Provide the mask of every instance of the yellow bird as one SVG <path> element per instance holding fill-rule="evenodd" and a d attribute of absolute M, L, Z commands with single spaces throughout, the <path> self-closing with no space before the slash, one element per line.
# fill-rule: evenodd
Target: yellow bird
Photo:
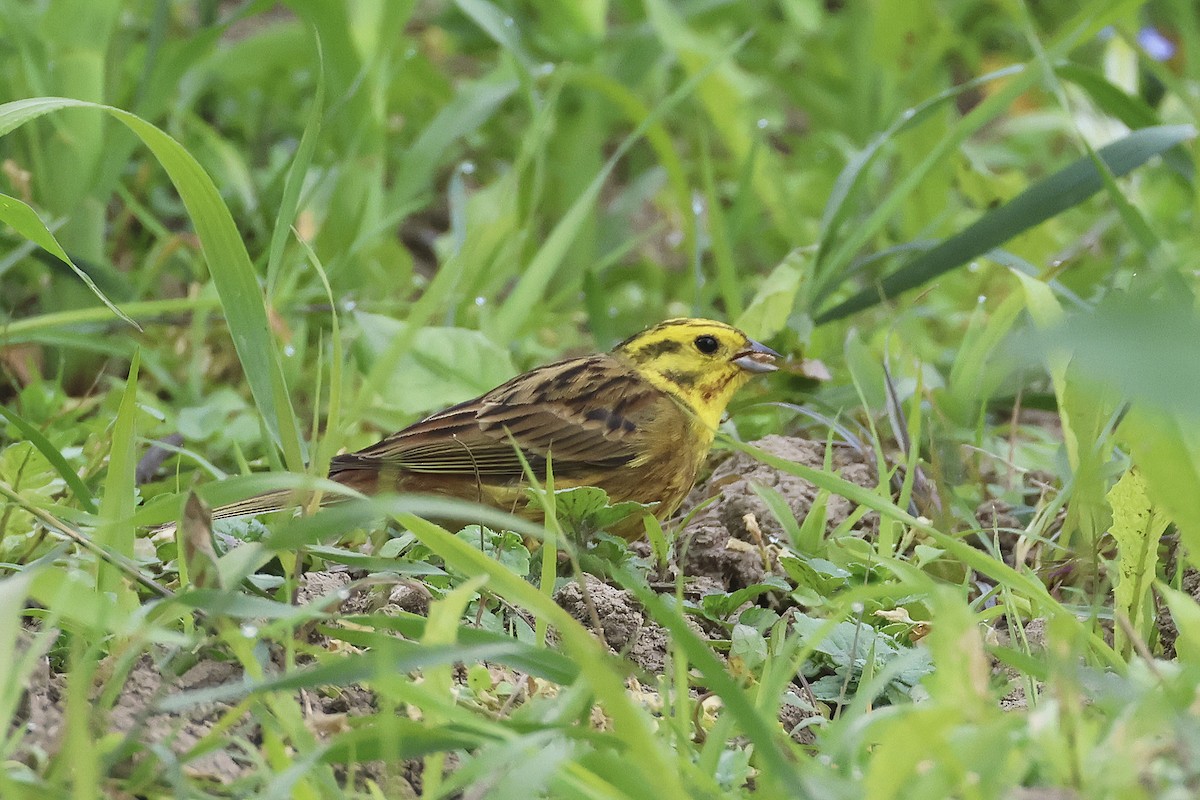
<path fill-rule="evenodd" d="M 731 326 L 710 319 L 670 319 L 626 339 L 609 352 L 568 359 L 531 370 L 474 399 L 436 413 L 357 452 L 334 457 L 328 478 L 367 494 L 388 491 L 432 493 L 481 502 L 533 518 L 541 518 L 539 508 L 530 506 L 525 488 L 526 476 L 517 449 L 536 475 L 545 476 L 547 460 L 551 463 L 556 488 L 594 486 L 606 490 L 611 501 L 657 502 L 653 513 L 662 520 L 674 513 L 690 490 L 714 440 L 715 430 L 733 394 L 755 374 L 773 371 L 779 354 Z M 214 519 L 277 511 L 295 500 L 294 493 L 281 490 L 213 510 Z M 632 519 L 615 532 L 634 539 L 642 534 L 640 519 Z"/>

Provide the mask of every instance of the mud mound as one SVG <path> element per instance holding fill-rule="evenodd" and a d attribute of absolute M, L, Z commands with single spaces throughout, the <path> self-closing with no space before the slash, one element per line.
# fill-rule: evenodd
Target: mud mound
<path fill-rule="evenodd" d="M 772 490 L 782 497 L 795 520 L 804 521 L 818 496 L 819 489 L 804 479 L 763 463 L 746 454 L 738 453 L 728 458 L 717 467 L 708 481 L 694 490 L 686 503 L 685 508 L 695 508 L 710 500 L 689 523 L 680 539 L 678 564 L 684 575 L 691 577 L 705 576 L 717 579 L 728 592 L 760 582 L 769 571 L 763 559 L 770 545 L 784 536 L 784 527 L 769 506 L 755 490 L 756 486 Z M 826 442 L 769 435 L 753 444 L 775 456 L 819 470 L 824 469 L 827 447 Z M 849 447 L 834 444 L 830 453 L 832 468 L 843 478 L 868 489 L 877 485 L 874 466 Z M 842 497 L 832 495 L 827 498 L 825 513 L 826 531 L 835 530 L 855 509 L 854 503 Z M 874 515 L 867 515 L 861 523 L 867 529 L 874 527 Z"/>

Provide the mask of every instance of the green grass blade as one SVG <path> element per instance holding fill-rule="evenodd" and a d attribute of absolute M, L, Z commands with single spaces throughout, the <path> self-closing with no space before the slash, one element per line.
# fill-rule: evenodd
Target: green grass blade
<path fill-rule="evenodd" d="M 691 665 L 703 674 L 708 687 L 720 696 L 728 713 L 735 716 L 743 732 L 755 744 L 755 753 L 765 768 L 762 774 L 763 782 L 777 789 L 787 787 L 796 792 L 798 797 L 812 797 L 804 790 L 804 785 L 792 760 L 794 754 L 785 752 L 779 745 L 776 737 L 781 734 L 770 726 L 727 670 L 726 666 L 715 656 L 707 644 L 690 629 L 684 616 L 679 610 L 670 608 L 662 596 L 652 591 L 627 571 L 622 570 L 615 575 L 622 587 L 633 593 L 641 604 L 658 623 L 670 631 L 674 642 L 683 648 Z"/>
<path fill-rule="evenodd" d="M 53 343 L 66 330 L 103 323 L 111 320 L 111 313 L 105 308 L 84 308 L 44 314 L 6 322 L 3 327 L 5 344 L 28 342 L 48 341 Z M 144 301 L 123 304 L 119 307 L 128 316 L 146 321 L 166 315 L 185 313 L 205 313 L 219 309 L 219 299 L 207 297 L 194 297 Z"/>
<path fill-rule="evenodd" d="M 528 674 L 564 685 L 574 682 L 579 677 L 579 667 L 570 659 L 554 650 L 517 641 L 510 636 L 463 624 L 456 631 L 456 643 L 469 646 L 503 646 L 507 648 L 505 663 Z M 402 612 L 396 615 L 379 614 L 341 617 L 339 621 L 380 630 L 394 631 L 411 640 L 420 640 L 425 634 L 427 618 L 416 614 Z M 363 648 L 371 646 L 378 638 L 376 634 L 364 631 L 331 626 L 322 630 L 326 635 Z"/>
<path fill-rule="evenodd" d="M 840 319 L 911 289 L 968 262 L 1026 230 L 1079 204 L 1103 188 L 1104 181 L 1091 156 L 1085 156 L 1031 186 L 1004 205 L 988 212 L 961 232 L 944 240 L 894 273 L 882 279 L 877 287 L 862 290 L 847 300 L 818 315 L 815 322 L 822 323 Z M 1123 176 L 1153 157 L 1195 137 L 1196 129 L 1189 125 L 1173 125 L 1141 129 L 1095 152 L 1115 177 Z"/>
<path fill-rule="evenodd" d="M 371 651 L 349 655 L 314 666 L 256 680 L 218 685 L 175 694 L 163 699 L 157 706 L 164 711 L 177 711 L 203 703 L 238 700 L 253 694 L 315 688 L 325 686 L 347 686 L 384 675 L 398 674 L 458 663 L 489 662 L 504 663 L 510 654 L 520 657 L 522 646 L 511 640 L 480 644 L 433 645 L 395 640 L 387 641 L 377 639 Z"/>
<path fill-rule="evenodd" d="M 815 302 L 820 303 L 830 295 L 845 278 L 846 269 L 856 255 L 898 212 L 904 200 L 911 195 L 932 170 L 985 125 L 1002 114 L 1020 96 L 1034 87 L 1044 75 L 1043 62 L 1034 61 L 957 122 L 916 167 L 900 179 L 897 184 L 873 209 L 866 219 L 860 224 L 825 258 L 818 263 L 813 295 Z M 1064 33 L 1045 51 L 1050 60 L 1061 58 L 1080 42 L 1092 36 L 1134 4 L 1131 0 L 1116 0 L 1101 11 L 1086 8 L 1064 27 Z"/>
<path fill-rule="evenodd" d="M 130 365 L 125 387 L 113 425 L 107 474 L 100 506 L 101 524 L 95 535 L 95 543 L 127 558 L 133 558 L 135 530 L 132 520 L 135 501 L 137 386 L 140 358 L 140 352 L 136 350 Z M 121 580 L 121 572 L 116 566 L 102 560 L 97 562 L 97 592 L 113 593 L 129 608 L 136 607 L 137 602 L 131 591 L 125 588 Z"/>
<path fill-rule="evenodd" d="M 511 341 L 528 320 L 563 261 L 571 244 L 584 225 L 587 216 L 616 166 L 632 146 L 667 112 L 692 94 L 702 81 L 744 45 L 747 37 L 742 37 L 729 47 L 714 56 L 703 69 L 697 71 L 649 113 L 627 137 L 623 139 L 595 177 L 555 226 L 524 272 L 516 285 L 497 313 L 490 334 L 498 341 Z"/>
<path fill-rule="evenodd" d="M 0 135 L 37 117 L 66 108 L 89 108 L 107 112 L 134 132 L 151 151 L 168 174 L 188 211 L 223 307 L 235 348 L 257 406 L 273 439 L 282 449 L 289 467 L 295 471 L 303 470 L 304 458 L 298 424 L 288 396 L 276 396 L 285 385 L 277 349 L 271 334 L 262 293 L 251 260 L 230 213 L 213 182 L 193 156 L 171 137 L 155 126 L 128 112 L 109 106 L 63 98 L 34 98 L 0 105 Z"/>
<path fill-rule="evenodd" d="M 76 471 L 66 460 L 58 448 L 54 446 L 42 432 L 8 408 L 0 405 L 0 415 L 6 419 L 20 431 L 22 435 L 42 453 L 71 489 L 77 499 L 87 511 L 95 513 L 97 509 L 95 498 Z"/>
<path fill-rule="evenodd" d="M 478 550 L 471 547 L 440 527 L 407 513 L 401 513 L 396 518 L 426 545 L 451 565 L 469 575 L 487 574 L 487 589 L 547 619 L 550 624 L 558 630 L 563 651 L 580 665 L 581 675 L 613 721 L 613 733 L 629 747 L 627 756 L 630 769 L 638 771 L 642 779 L 663 798 L 686 797 L 679 775 L 668 760 L 665 751 L 650 744 L 655 741 L 648 716 L 634 704 L 627 694 L 622 677 L 593 635 L 525 580 Z M 389 504 L 376 502 L 384 508 Z"/>
<path fill-rule="evenodd" d="M 53 234 L 31 207 L 15 198 L 0 193 L 0 222 L 9 225 L 18 233 L 36 244 L 59 259 L 69 267 L 101 301 L 114 314 L 140 330 L 140 326 L 119 309 L 101 290 L 89 275 L 79 268 L 60 245 Z"/>
<path fill-rule="evenodd" d="M 511 68 L 501 67 L 462 88 L 422 131 L 410 148 L 403 154 L 396 172 L 396 181 L 387 198 L 387 208 L 401 208 L 410 204 L 415 197 L 428 190 L 429 184 L 453 143 L 475 131 L 496 112 L 498 108 L 514 94 L 519 87 L 519 82 L 513 78 Z"/>
<path fill-rule="evenodd" d="M 915 517 L 897 506 L 885 497 L 834 474 L 777 456 L 757 447 L 726 438 L 725 443 L 733 450 L 750 454 L 763 463 L 804 479 L 819 488 L 844 497 L 854 503 L 875 510 L 882 516 L 925 534 L 967 566 L 999 583 L 1020 591 L 1029 599 L 1037 603 L 1039 612 L 1047 614 L 1062 614 L 1070 619 L 1074 627 L 1079 628 L 1082 624 L 1056 600 L 1036 576 L 1019 571 L 975 548 L 953 535 L 944 532 L 922 518 Z M 1088 640 L 1096 654 L 1114 669 L 1124 671 L 1125 664 L 1110 646 L 1098 637 L 1093 636 Z"/>
<path fill-rule="evenodd" d="M 267 297 L 273 297 L 284 249 L 300 206 L 300 196 L 305 177 L 311 164 L 317 141 L 321 132 L 321 123 L 324 112 L 325 78 L 325 69 L 319 31 L 313 27 L 312 33 L 316 58 L 316 87 L 309 116 L 294 157 L 286 175 L 280 207 L 272 232 L 267 263 Z"/>
<path fill-rule="evenodd" d="M 1132 130 L 1160 125 L 1162 121 L 1156 111 L 1140 98 L 1129 94 L 1113 84 L 1098 71 L 1073 63 L 1056 66 L 1055 74 L 1061 79 L 1072 83 L 1085 92 L 1096 106 L 1106 113 L 1118 119 Z M 1163 161 L 1173 170 L 1190 183 L 1194 181 L 1195 167 L 1186 149 L 1180 146 L 1168 150 L 1162 154 Z"/>
<path fill-rule="evenodd" d="M 825 207 L 821 223 L 822 233 L 817 252 L 816 263 L 821 265 L 832 249 L 837 236 L 852 210 L 852 206 L 848 201 L 855 193 L 867 172 L 886 143 L 907 130 L 925 121 L 934 111 L 968 91 L 974 91 L 991 82 L 1008 78 L 1019 73 L 1026 68 L 1022 65 L 1014 65 L 984 75 L 942 92 L 927 100 L 905 111 L 900 118 L 853 156 L 838 176 Z"/>

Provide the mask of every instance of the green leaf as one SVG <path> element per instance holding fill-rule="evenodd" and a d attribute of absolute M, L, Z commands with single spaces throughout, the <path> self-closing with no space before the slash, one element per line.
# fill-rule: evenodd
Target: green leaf
<path fill-rule="evenodd" d="M 760 632 L 754 628 L 744 624 L 735 624 L 731 633 L 731 642 L 729 654 L 731 660 L 735 658 L 740 660 L 740 668 L 748 675 L 761 666 L 768 656 L 768 650 L 766 640 Z"/>
<path fill-rule="evenodd" d="M 729 437 L 721 437 L 726 446 L 733 450 L 754 456 L 759 462 L 804 479 L 819 488 L 844 497 L 854 503 L 876 511 L 881 515 L 919 531 L 967 566 L 1027 596 L 1041 612 L 1065 617 L 1065 622 L 1087 637 L 1089 645 L 1111 668 L 1120 669 L 1124 663 L 1101 638 L 1082 630 L 1082 625 L 1055 600 L 1040 581 L 988 556 L 955 536 L 945 533 L 922 518 L 912 516 L 887 499 L 838 475 L 785 459 L 760 448 L 745 444 Z"/>
<path fill-rule="evenodd" d="M 706 617 L 716 620 L 723 620 L 745 603 L 749 602 L 763 594 L 774 591 L 787 593 L 792 587 L 788 583 L 778 576 L 767 576 L 763 582 L 751 585 L 726 594 L 722 593 L 715 593 L 704 596 L 701 600 L 701 609 Z"/>
<path fill-rule="evenodd" d="M 784 329 L 796 303 L 796 299 L 806 275 L 805 256 L 797 250 L 786 256 L 763 281 L 754 298 L 744 312 L 738 316 L 735 325 L 753 339 L 768 339 Z"/>
<path fill-rule="evenodd" d="M 1182 540 L 1189 554 L 1200 554 L 1200 494 L 1195 490 L 1200 483 L 1200 428 L 1191 412 L 1165 412 L 1143 405 L 1135 405 L 1122 423 L 1120 431 L 1124 439 L 1129 442 L 1133 460 L 1145 478 L 1152 498 L 1178 525 Z"/>
<path fill-rule="evenodd" d="M 691 74 L 688 80 L 655 106 L 630 134 L 621 141 L 593 179 L 574 201 L 563 216 L 549 233 L 492 320 L 490 331 L 493 338 L 500 341 L 510 341 L 527 325 L 551 281 L 562 265 L 571 245 L 587 221 L 587 217 L 621 159 L 667 112 L 681 103 L 712 73 L 729 60 L 745 41 L 745 36 L 732 45 L 712 55 L 705 53 L 706 61 Z"/>
<path fill-rule="evenodd" d="M 827 200 L 821 223 L 822 234 L 816 257 L 817 264 L 823 263 L 832 249 L 837 236 L 852 210 L 852 205 L 848 201 L 858 189 L 864 176 L 886 143 L 892 140 L 899 134 L 929 119 L 932 113 L 964 92 L 976 90 L 990 82 L 1010 78 L 1026 69 L 1023 65 L 1014 65 L 986 74 L 945 91 L 905 111 L 900 117 L 862 149 L 853 155 L 838 176 Z"/>
<path fill-rule="evenodd" d="M 205 703 L 236 700 L 249 696 L 273 692 L 332 686 L 346 686 L 384 676 L 410 672 L 442 665 L 480 661 L 503 663 L 507 653 L 518 650 L 519 643 L 509 640 L 510 644 L 501 643 L 466 645 L 426 645 L 414 642 L 391 641 L 379 642 L 374 650 L 364 653 L 350 654 L 333 661 L 256 680 L 248 680 L 173 694 L 162 699 L 157 707 L 164 711 L 177 711 Z"/>
<path fill-rule="evenodd" d="M 317 616 L 324 616 L 323 612 L 303 606 L 295 606 L 256 596 L 242 594 L 236 591 L 212 588 L 195 588 L 176 596 L 175 601 L 187 607 L 203 611 L 207 614 L 215 616 L 220 615 L 236 619 L 258 619 L 265 620 L 288 619 L 302 619 Z"/>
<path fill-rule="evenodd" d="M 534 60 L 526 51 L 521 42 L 520 32 L 511 17 L 494 4 L 483 0 L 455 0 L 455 5 L 483 31 L 506 51 L 511 54 L 524 73 L 528 74 L 533 66 Z"/>
<path fill-rule="evenodd" d="M 1131 129 L 1139 129 L 1163 124 L 1158 113 L 1141 98 L 1126 92 L 1111 82 L 1100 72 L 1077 63 L 1069 62 L 1055 66 L 1055 72 L 1059 78 L 1069 81 L 1085 91 L 1094 103 L 1106 113 L 1118 119 Z M 1178 146 L 1163 152 L 1163 159 L 1166 164 L 1190 183 L 1194 180 L 1195 167 L 1185 147 Z"/>
<path fill-rule="evenodd" d="M 111 593 L 96 591 L 94 579 L 89 579 L 82 570 L 57 567 L 52 567 L 38 571 L 29 589 L 29 596 L 53 615 L 78 630 L 94 636 L 99 632 L 125 632 L 135 618 L 127 609 L 120 607 Z"/>
<path fill-rule="evenodd" d="M 331 563 L 342 564 L 353 568 L 367 571 L 375 575 L 383 573 L 392 573 L 406 575 L 446 575 L 445 571 L 434 565 L 422 562 L 407 561 L 381 556 L 372 556 L 336 547 L 314 545 L 306 548 L 306 552 Z"/>
<path fill-rule="evenodd" d="M 387 208 L 403 208 L 423 191 L 427 191 L 433 176 L 443 163 L 447 152 L 458 140 L 472 133 L 491 117 L 498 107 L 510 98 L 519 87 L 518 81 L 513 79 L 511 65 L 504 65 L 491 73 L 464 85 L 423 130 L 411 147 L 402 154 L 400 163 L 395 172 L 398 178 L 387 199 Z"/>
<path fill-rule="evenodd" d="M 1200 663 L 1200 606 L 1194 598 L 1159 581 L 1155 587 L 1166 603 L 1178 634 L 1175 644 L 1176 653 L 1180 662 L 1193 666 Z"/>
<path fill-rule="evenodd" d="M 610 505 L 608 492 L 596 487 L 574 487 L 554 491 L 554 498 L 556 518 L 563 527 L 581 537 L 586 537 L 598 531 L 607 530 L 635 514 L 640 514 L 653 508 L 657 503 L 644 504 L 633 501 L 625 501 Z M 540 495 L 532 489 L 527 493 L 534 502 L 540 502 Z"/>
<path fill-rule="evenodd" d="M 560 649 L 580 666 L 580 676 L 611 719 L 613 734 L 629 748 L 625 762 L 635 778 L 659 789 L 661 796 L 684 796 L 681 777 L 673 769 L 667 749 L 654 736 L 650 720 L 630 699 L 619 671 L 613 669 L 611 661 L 591 633 L 525 580 L 439 527 L 409 513 L 398 513 L 398 520 L 449 565 L 468 575 L 486 574 L 489 578 L 487 590 L 542 616 L 559 632 Z M 374 500 L 381 510 L 393 505 L 398 512 L 403 508 L 393 500 Z M 710 652 L 709 657 L 719 673 L 725 672 Z M 782 766 L 784 775 L 792 770 L 786 762 L 774 761 Z M 683 630 L 695 639 L 684 623 Z M 725 685 L 733 683 L 726 675 Z"/>
<path fill-rule="evenodd" d="M 1114 609 L 1125 615 L 1144 638 L 1148 638 L 1152 625 L 1152 609 L 1149 601 L 1151 588 L 1156 572 L 1158 543 L 1169 522 L 1168 518 L 1156 510 L 1151 501 L 1145 480 L 1136 468 L 1130 468 L 1117 482 L 1108 493 L 1107 498 L 1112 510 L 1112 524 L 1110 532 L 1117 544 L 1118 572 L 1114 588 Z M 1115 633 L 1117 645 L 1129 653 L 1132 647 L 1122 626 L 1117 626 Z"/>
<path fill-rule="evenodd" d="M 54 637 L 44 630 L 36 634 L 23 626 L 27 600 L 31 590 L 33 580 L 39 569 L 32 567 L 0 579 L 0 719 L 10 725 L 29 684 L 30 675 L 37 666 Z M 36 636 L 36 642 L 29 641 L 31 635 Z"/>
<path fill-rule="evenodd" d="M 31 207 L 15 198 L 0 193 L 0 223 L 6 223 L 18 233 L 58 258 L 72 270 L 112 313 L 139 330 L 140 326 L 125 313 L 111 302 L 89 275 L 80 269 L 67 254 L 49 229 Z M 1 114 L 4 107 L 0 107 Z"/>
<path fill-rule="evenodd" d="M 986 213 L 960 233 L 951 236 L 868 289 L 864 289 L 838 305 L 817 315 L 817 324 L 842 318 L 921 285 L 984 254 L 1011 238 L 1081 203 L 1104 187 L 1104 181 L 1091 156 L 1085 156 L 1031 186 L 1007 203 Z M 1153 157 L 1195 137 L 1196 129 L 1190 125 L 1173 125 L 1141 129 L 1095 152 L 1115 178 L 1123 176 Z"/>
<path fill-rule="evenodd" d="M 430 326 L 420 328 L 415 332 L 411 349 L 402 357 L 382 392 L 388 407 L 407 416 L 414 416 L 478 396 L 513 376 L 516 370 L 508 351 L 480 332 L 463 328 Z M 378 315 L 360 312 L 355 315 L 363 334 L 356 344 L 358 354 L 365 360 L 367 369 L 388 350 L 394 340 L 411 333 L 407 323 Z"/>
<path fill-rule="evenodd" d="M 721 697 L 727 713 L 740 725 L 745 734 L 754 744 L 763 766 L 763 778 L 778 787 L 802 785 L 797 767 L 777 739 L 778 725 L 769 723 L 756 709 L 747 693 L 739 686 L 705 641 L 701 640 L 689 626 L 681 613 L 626 570 L 620 569 L 615 574 L 622 587 L 633 593 L 652 618 L 670 632 L 675 645 L 685 653 L 690 664 L 702 674 L 709 689 Z"/>
<path fill-rule="evenodd" d="M 85 509 L 94 513 L 97 509 L 95 498 L 86 485 L 60 452 L 41 431 L 6 407 L 0 405 L 0 415 L 20 431 L 21 435 L 44 456 L 53 467 Z"/>

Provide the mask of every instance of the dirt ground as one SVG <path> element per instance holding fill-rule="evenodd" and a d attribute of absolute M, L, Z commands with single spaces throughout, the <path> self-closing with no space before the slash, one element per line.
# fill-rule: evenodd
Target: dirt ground
<path fill-rule="evenodd" d="M 811 484 L 737 453 L 718 463 L 709 479 L 695 489 L 684 508 L 699 508 L 678 540 L 662 590 L 674 592 L 675 574 L 682 571 L 688 596 L 698 600 L 708 593 L 732 591 L 759 582 L 773 570 L 772 546 L 784 529 L 752 487 L 756 484 L 777 490 L 797 519 L 804 519 L 818 491 Z M 105 677 L 122 671 L 128 674 L 104 725 L 106 731 L 128 735 L 133 742 L 164 748 L 182 757 L 203 742 L 205 753 L 187 758 L 186 772 L 226 785 L 252 770 L 257 754 L 250 752 L 262 739 L 255 722 L 246 715 L 216 735 L 218 746 L 203 741 L 222 725 L 229 726 L 230 703 L 212 702 L 171 714 L 158 709 L 159 700 L 174 693 L 237 682 L 243 677 L 237 664 L 202 654 L 182 671 L 164 652 L 161 662 L 144 653 L 131 664 L 112 660 L 99 666 L 97 688 Z M 556 602 L 587 627 L 601 619 L 599 634 L 614 652 L 626 657 L 651 680 L 668 666 L 670 641 L 667 632 L 648 618 L 632 595 L 587 574 L 582 581 L 564 583 L 555 596 Z M 429 596 L 418 583 L 404 582 L 387 585 L 357 580 L 364 577 L 344 570 L 305 574 L 297 602 L 333 604 L 344 614 L 428 611 Z M 65 699 L 64 676 L 54 673 L 45 658 L 24 698 L 23 715 L 27 731 L 19 757 L 32 765 L 55 753 L 61 745 Z M 305 693 L 300 698 L 309 728 L 320 737 L 344 729 L 346 718 L 375 712 L 375 699 L 370 691 L 355 686 L 320 696 Z M 421 789 L 420 761 L 388 766 L 380 763 L 360 765 L 354 779 L 372 778 L 394 797 L 415 796 Z M 825 461 L 826 443 L 772 435 L 755 444 L 776 455 L 820 469 Z M 875 486 L 873 454 L 862 460 L 849 448 L 834 446 L 831 463 L 844 478 L 864 486 Z M 780 723 L 800 741 L 811 742 L 812 732 L 801 725 L 807 715 L 795 706 L 785 704 Z M 849 500 L 833 496 L 827 507 L 827 525 L 832 531 L 854 510 Z M 693 622 L 694 632 L 711 639 L 727 635 L 720 627 Z"/>
<path fill-rule="evenodd" d="M 188 775 L 226 785 L 254 771 L 263 734 L 248 713 L 230 721 L 233 703 L 208 702 L 181 712 L 162 712 L 159 702 L 172 694 L 241 682 L 241 667 L 214 654 L 196 653 L 186 663 L 163 652 L 154 656 L 143 654 L 130 663 L 112 657 L 97 669 L 92 700 L 98 701 L 112 674 L 126 675 L 106 719 L 96 723 L 101 730 L 127 736 L 131 745 L 147 746 L 187 759 L 182 768 Z M 683 516 L 692 515 L 675 544 L 666 572 L 658 576 L 661 591 L 672 593 L 681 573 L 686 598 L 698 602 L 709 593 L 725 593 L 759 583 L 778 569 L 773 559 L 784 529 L 753 487 L 771 487 L 783 497 L 795 519 L 805 519 L 819 491 L 811 484 L 739 453 L 722 459 L 685 502 Z M 564 583 L 554 596 L 561 607 L 604 640 L 611 650 L 637 667 L 629 689 L 647 698 L 656 677 L 669 667 L 670 635 L 650 618 L 630 593 L 589 574 Z M 304 574 L 296 600 L 299 605 L 315 603 L 346 615 L 428 611 L 431 595 L 418 581 L 384 582 L 341 568 Z M 44 656 L 23 698 L 20 717 L 26 729 L 17 757 L 32 766 L 60 750 L 67 693 L 64 679 Z M 351 685 L 326 693 L 303 692 L 298 697 L 308 728 L 320 738 L 345 730 L 348 718 L 376 713 L 376 698 L 370 690 Z M 372 762 L 356 765 L 354 774 L 343 778 L 361 785 L 369 777 L 393 798 L 418 797 L 422 786 L 421 760 L 391 764 Z M 787 460 L 823 469 L 827 443 L 772 435 L 754 444 Z M 829 460 L 844 479 L 865 487 L 877 486 L 873 454 L 859 455 L 848 447 L 834 445 Z M 1012 532 L 1002 548 L 1007 560 L 1016 547 L 1020 523 L 995 501 L 986 501 L 976 513 L 985 528 Z M 1026 688 L 1013 672 L 997 661 L 993 665 L 996 680 L 1010 684 L 1000 706 L 1014 711 L 1027 708 Z M 805 724 L 811 712 L 785 702 L 779 724 L 803 745 L 813 742 L 812 729 Z M 847 499 L 831 496 L 826 509 L 827 530 L 838 528 L 855 509 Z M 1160 637 L 1165 657 L 1172 657 L 1176 631 L 1165 608 L 1159 608 Z M 694 633 L 707 639 L 722 639 L 729 635 L 723 627 L 701 618 L 688 618 Z M 1035 650 L 1044 648 L 1044 620 L 1026 622 L 1024 637 Z M 1182 577 L 1183 589 L 1200 601 L 1200 573 L 1191 570 Z M 307 642 L 317 646 L 332 646 L 329 639 L 309 629 Z M 509 670 L 491 666 L 498 680 L 520 681 Z M 876 522 L 869 513 L 857 525 L 869 536 Z M 1002 645 L 1009 635 L 1003 629 L 995 634 Z M 642 542 L 634 546 L 647 556 L 650 548 Z M 795 685 L 796 695 L 804 697 L 804 686 Z M 446 770 L 454 769 L 455 759 L 447 758 Z M 130 746 L 131 765 L 139 758 Z"/>

